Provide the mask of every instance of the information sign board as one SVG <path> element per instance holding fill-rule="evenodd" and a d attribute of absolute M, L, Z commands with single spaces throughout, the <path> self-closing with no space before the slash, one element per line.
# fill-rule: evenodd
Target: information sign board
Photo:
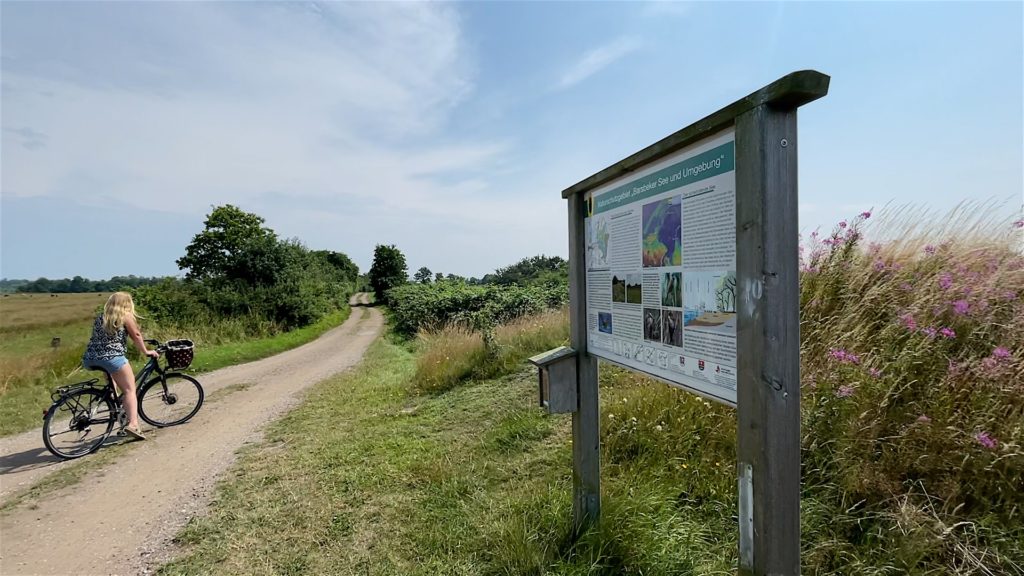
<path fill-rule="evenodd" d="M 635 173 L 617 179 L 585 194 L 586 294 L 588 353 L 734 406 L 737 400 L 736 323 L 737 319 L 735 131 L 730 128 L 672 154 Z"/>

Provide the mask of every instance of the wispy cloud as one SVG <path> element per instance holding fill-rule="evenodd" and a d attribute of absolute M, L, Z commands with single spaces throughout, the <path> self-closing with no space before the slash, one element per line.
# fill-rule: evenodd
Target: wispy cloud
<path fill-rule="evenodd" d="M 46 134 L 34 130 L 29 127 L 12 128 L 4 127 L 3 130 L 20 138 L 22 147 L 30 150 L 34 150 L 44 147 L 48 138 Z"/>
<path fill-rule="evenodd" d="M 410 242 L 441 229 L 471 226 L 478 235 L 508 228 L 531 211 L 512 202 L 495 202 L 480 174 L 501 168 L 507 142 L 447 137 L 445 128 L 455 108 L 474 92 L 473 54 L 465 42 L 460 17 L 452 5 L 379 3 L 150 3 L 24 4 L 6 6 L 3 23 L 3 195 L 5 199 L 43 197 L 97 205 L 111 202 L 143 210 L 172 211 L 198 218 L 211 204 L 234 203 L 260 212 L 284 235 L 299 235 L 310 242 L 368 254 L 374 242 Z M 422 252 L 440 252 L 439 247 L 420 242 Z M 325 224 L 310 231 L 311 221 Z"/>
<path fill-rule="evenodd" d="M 438 146 L 431 141 L 451 111 L 474 88 L 457 16 L 449 7 L 433 4 L 249 4 L 243 7 L 225 4 L 124 5 L 113 3 L 47 10 L 49 5 L 12 6 L 19 13 L 4 19 L 4 117 L 18 122 L 3 133 L 25 148 L 5 147 L 3 193 L 18 196 L 67 195 L 87 197 L 97 193 L 151 209 L 172 193 L 178 210 L 201 209 L 215 201 L 243 201 L 271 190 L 332 194 L 339 188 L 396 199 L 438 193 L 426 178 L 433 171 L 449 171 L 488 162 L 502 149 L 500 143 L 471 141 Z M 103 191 L 84 189 L 87 182 L 104 182 Z M 53 134 L 45 151 L 40 149 L 46 134 Z M 53 93 L 51 98 L 39 99 L 39 92 Z"/>
<path fill-rule="evenodd" d="M 641 47 L 640 41 L 634 37 L 622 37 L 608 44 L 603 45 L 589 51 L 564 74 L 559 83 L 559 89 L 565 89 L 580 83 L 620 59 L 637 50 Z"/>

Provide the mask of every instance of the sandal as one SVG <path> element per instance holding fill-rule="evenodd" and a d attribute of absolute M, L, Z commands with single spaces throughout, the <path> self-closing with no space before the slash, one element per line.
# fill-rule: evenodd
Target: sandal
<path fill-rule="evenodd" d="M 145 440 L 146 436 L 142 433 L 140 428 L 133 429 L 129 427 L 125 427 L 125 432 L 133 437 L 138 440 Z"/>

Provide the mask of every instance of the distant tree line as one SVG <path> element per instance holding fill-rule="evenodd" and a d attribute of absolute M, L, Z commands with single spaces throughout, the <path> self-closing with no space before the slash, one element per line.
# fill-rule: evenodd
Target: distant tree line
<path fill-rule="evenodd" d="M 413 282 L 421 284 L 429 284 L 433 282 L 452 281 L 475 285 L 523 286 L 567 282 L 568 274 L 568 261 L 558 256 L 549 257 L 544 255 L 524 258 L 518 262 L 509 266 L 499 268 L 493 273 L 487 274 L 482 278 L 468 278 L 453 274 L 446 275 L 440 272 L 434 273 L 427 267 L 421 267 L 413 276 Z"/>
<path fill-rule="evenodd" d="M 107 280 L 92 280 L 78 276 L 72 278 L 50 279 L 44 277 L 34 280 L 26 280 L 6 279 L 0 280 L 0 291 L 7 293 L 15 292 L 22 293 L 72 293 L 111 292 L 124 289 L 131 289 L 156 284 L 163 281 L 165 277 L 142 277 L 131 275 L 127 276 L 115 276 Z"/>

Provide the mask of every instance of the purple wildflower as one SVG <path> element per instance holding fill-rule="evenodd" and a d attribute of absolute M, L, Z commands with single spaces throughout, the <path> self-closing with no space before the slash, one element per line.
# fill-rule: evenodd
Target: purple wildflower
<path fill-rule="evenodd" d="M 913 331 L 917 329 L 917 323 L 912 314 L 908 312 L 900 316 L 900 320 L 907 329 Z M 908 287 L 908 289 L 912 289 L 912 287 Z"/>
<path fill-rule="evenodd" d="M 984 447 L 988 449 L 995 449 L 998 445 L 998 441 L 987 432 L 981 431 L 974 435 L 975 440 Z"/>
<path fill-rule="evenodd" d="M 831 348 L 829 351 L 829 355 L 843 363 L 858 364 L 860 363 L 860 359 L 857 355 L 840 348 Z"/>
<path fill-rule="evenodd" d="M 1024 219 L 1021 219 L 1014 222 L 1014 226 L 1018 228 L 1024 228 Z"/>
<path fill-rule="evenodd" d="M 1008 290 L 1003 293 L 1003 299 L 1009 301 L 1015 300 L 1017 296 L 1016 292 L 1012 291 L 1013 290 Z"/>
<path fill-rule="evenodd" d="M 948 290 L 952 285 L 952 275 L 948 273 L 944 273 L 940 275 L 938 282 L 939 286 L 944 290 Z"/>
<path fill-rule="evenodd" d="M 1010 351 L 1006 348 L 1001 346 L 994 349 L 992 353 L 992 357 L 999 359 L 1006 359 L 1011 356 Z"/>
<path fill-rule="evenodd" d="M 861 218 L 866 219 L 870 218 L 872 214 L 871 211 L 865 211 L 860 214 L 860 216 Z"/>
<path fill-rule="evenodd" d="M 878 254 L 883 246 L 876 242 L 871 242 L 869 245 L 869 253 L 873 255 Z"/>
<path fill-rule="evenodd" d="M 948 339 L 952 339 L 956 337 L 955 331 L 948 327 L 944 327 L 939 330 L 939 334 Z"/>
<path fill-rule="evenodd" d="M 845 229 L 848 225 L 848 223 L 844 220 L 839 222 L 839 227 Z"/>
<path fill-rule="evenodd" d="M 926 327 L 921 330 L 922 333 L 929 338 L 933 338 L 937 335 L 937 331 L 935 328 L 931 327 Z"/>
<path fill-rule="evenodd" d="M 927 415 L 923 414 L 922 414 L 915 420 L 918 422 L 923 424 L 927 424 L 931 422 L 931 420 Z"/>
<path fill-rule="evenodd" d="M 884 270 L 886 269 L 886 265 L 884 261 L 880 260 L 876 260 L 874 263 L 874 269 L 879 272 Z"/>
<path fill-rule="evenodd" d="M 962 299 L 953 301 L 952 306 L 954 310 L 957 314 L 964 315 L 968 313 L 970 307 L 968 301 Z"/>
<path fill-rule="evenodd" d="M 845 398 L 851 396 L 854 392 L 853 386 L 847 385 L 842 385 L 836 391 L 835 395 L 840 398 Z"/>
<path fill-rule="evenodd" d="M 924 250 L 926 254 L 931 255 L 935 254 L 936 250 L 935 246 L 931 245 L 926 245 L 928 246 L 925 246 Z"/>
<path fill-rule="evenodd" d="M 874 368 L 869 368 L 868 372 L 872 377 L 877 378 L 881 377 L 882 373 L 880 369 Z"/>
<path fill-rule="evenodd" d="M 906 291 L 911 291 L 913 290 L 913 286 L 909 283 L 908 282 L 904 282 L 900 284 L 900 289 Z"/>

